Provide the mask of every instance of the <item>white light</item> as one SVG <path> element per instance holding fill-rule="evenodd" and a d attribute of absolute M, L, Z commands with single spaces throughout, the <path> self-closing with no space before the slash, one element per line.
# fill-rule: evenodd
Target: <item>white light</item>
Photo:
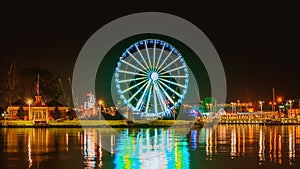
<path fill-rule="evenodd" d="M 154 81 L 158 80 L 159 76 L 157 72 L 152 72 L 150 76 L 153 81 Z"/>

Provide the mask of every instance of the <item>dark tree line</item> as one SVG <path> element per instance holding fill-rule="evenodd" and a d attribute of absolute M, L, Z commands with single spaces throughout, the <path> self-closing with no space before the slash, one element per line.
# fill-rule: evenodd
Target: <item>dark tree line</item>
<path fill-rule="evenodd" d="M 62 91 L 59 84 L 58 77 L 53 73 L 48 70 L 37 67 L 27 68 L 22 69 L 18 72 L 15 61 L 10 64 L 8 69 L 5 74 L 5 76 L 2 82 L 0 82 L 0 96 L 5 102 L 7 106 L 11 105 L 16 99 L 34 98 L 36 91 L 35 92 L 36 85 L 38 78 L 39 74 L 39 85 L 40 93 L 46 101 L 52 100 L 58 100 L 61 95 L 62 95 Z"/>
<path fill-rule="evenodd" d="M 20 73 L 20 89 L 22 89 L 22 91 L 21 95 L 25 96 L 26 95 L 35 95 L 35 90 L 38 74 L 39 76 L 39 86 L 40 92 L 44 99 L 49 100 L 58 100 L 58 98 L 62 95 L 62 91 L 60 88 L 59 84 L 58 77 L 54 76 L 56 75 L 45 69 L 43 69 L 36 67 L 32 67 L 34 68 L 26 68 L 21 70 Z M 28 93 L 25 92 L 30 92 Z"/>

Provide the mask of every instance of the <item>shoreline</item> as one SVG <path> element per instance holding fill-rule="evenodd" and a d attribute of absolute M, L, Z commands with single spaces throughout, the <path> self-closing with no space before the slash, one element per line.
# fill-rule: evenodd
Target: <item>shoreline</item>
<path fill-rule="evenodd" d="M 112 128 L 140 128 L 161 127 L 169 127 L 173 126 L 178 127 L 184 126 L 195 127 L 202 127 L 203 123 L 193 121 L 183 120 L 176 120 L 174 123 L 174 120 L 166 120 L 140 121 L 130 122 L 132 121 L 118 120 L 66 120 L 61 122 L 51 121 L 50 121 L 46 124 L 35 125 L 32 121 L 26 121 L 14 120 L 6 121 L 8 120 L 4 121 L 0 121 L 0 128 L 81 128 L 86 127 L 107 128 L 111 127 Z"/>
<path fill-rule="evenodd" d="M 180 127 L 185 126 L 193 128 L 203 127 L 206 123 L 210 125 L 210 119 L 195 120 L 197 121 L 189 120 L 141 120 L 137 121 L 113 120 L 64 120 L 60 122 L 54 121 L 48 121 L 48 123 L 42 124 L 37 125 L 32 122 L 34 121 L 14 120 L 0 120 L 0 128 L 82 128 L 86 127 L 93 128 L 93 127 L 100 128 L 140 128 L 163 127 Z M 247 124 L 270 125 L 276 125 L 280 126 L 289 125 L 300 125 L 300 121 L 296 118 L 286 118 L 264 119 L 259 118 L 255 119 L 230 119 L 222 118 L 218 120 L 218 124 Z"/>

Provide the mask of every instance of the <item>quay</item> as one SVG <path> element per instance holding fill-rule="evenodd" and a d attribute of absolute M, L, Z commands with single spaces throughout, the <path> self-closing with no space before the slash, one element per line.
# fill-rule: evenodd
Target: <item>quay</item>
<path fill-rule="evenodd" d="M 3 120 L 1 121 L 0 122 L 0 128 L 3 127 L 52 127 L 56 128 L 71 127 L 75 128 L 79 127 L 103 127 L 124 128 L 133 127 L 137 128 L 154 127 L 169 127 L 173 126 L 177 127 L 184 126 L 196 127 L 200 127 L 204 124 L 201 122 L 197 122 L 190 120 L 163 120 L 141 121 L 137 121 L 131 122 L 133 121 L 117 120 L 67 120 L 56 122 L 58 121 L 48 121 L 48 123 L 40 125 L 35 124 L 31 121 L 17 120 Z"/>
<path fill-rule="evenodd" d="M 300 118 L 264 118 L 246 117 L 237 116 L 233 117 L 220 117 L 218 123 L 221 124 L 255 124 L 272 125 L 300 125 Z M 205 123 L 209 118 L 200 118 L 202 119 L 198 119 L 198 121 L 202 121 L 202 123 Z"/>

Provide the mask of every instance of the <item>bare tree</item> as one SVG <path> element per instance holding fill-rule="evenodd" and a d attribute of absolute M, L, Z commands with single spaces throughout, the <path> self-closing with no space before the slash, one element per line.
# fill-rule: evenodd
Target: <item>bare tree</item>
<path fill-rule="evenodd" d="M 7 87 L 6 85 L 7 93 L 7 97 L 8 105 L 11 105 L 12 103 L 12 101 L 14 97 L 14 90 L 17 83 L 17 76 L 16 65 L 16 61 L 14 61 L 10 64 L 7 74 Z"/>

